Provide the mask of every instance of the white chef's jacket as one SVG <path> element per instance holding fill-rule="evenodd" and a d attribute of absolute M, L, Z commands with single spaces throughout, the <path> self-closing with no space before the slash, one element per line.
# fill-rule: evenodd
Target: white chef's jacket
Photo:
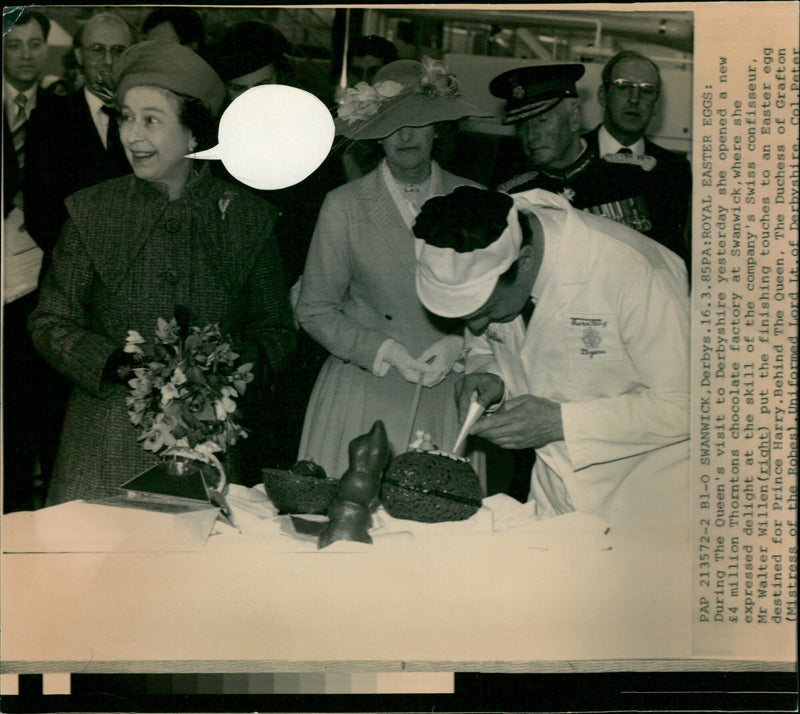
<path fill-rule="evenodd" d="M 537 450 L 529 497 L 542 517 L 576 510 L 594 513 L 614 523 L 621 519 L 659 526 L 659 513 L 680 520 L 688 502 L 689 372 L 690 307 L 687 274 L 682 260 L 660 244 L 618 223 L 573 208 L 566 199 L 546 191 L 534 190 L 512 196 L 519 211 L 535 213 L 542 223 L 545 239 L 544 257 L 532 293 L 536 307 L 526 331 L 521 317 L 509 323 L 493 323 L 482 336 L 467 335 L 467 372 L 494 372 L 506 382 L 506 400 L 527 393 L 562 403 L 564 439 Z"/>

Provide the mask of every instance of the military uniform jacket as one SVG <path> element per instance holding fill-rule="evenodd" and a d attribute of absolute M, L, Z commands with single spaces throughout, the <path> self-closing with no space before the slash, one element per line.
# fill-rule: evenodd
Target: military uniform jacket
<path fill-rule="evenodd" d="M 223 332 L 257 349 L 263 365 L 275 373 L 287 364 L 294 342 L 294 330 L 276 242 L 272 232 L 277 213 L 269 204 L 240 188 L 211 177 L 207 166 L 188 183 L 181 198 L 172 202 L 160 187 L 129 175 L 85 189 L 67 199 L 68 221 L 55 249 L 53 266 L 42 287 L 40 302 L 29 322 L 36 349 L 57 369 L 75 383 L 66 416 L 49 503 L 112 494 L 118 485 L 156 462 L 137 442 L 138 430 L 130 424 L 125 405 L 127 386 L 102 382 L 102 373 L 111 354 L 124 345 L 128 330 L 135 330 L 152 340 L 158 317 L 170 319 L 179 303 L 190 309 L 195 325 L 218 322 Z"/>
<path fill-rule="evenodd" d="M 691 186 L 691 171 L 687 161 L 648 141 L 644 142 L 647 154 L 643 157 L 623 156 L 602 157 L 598 155 L 597 133 L 597 129 L 584 137 L 587 147 L 578 159 L 566 168 L 534 170 L 518 175 L 498 186 L 498 190 L 514 194 L 538 188 L 562 195 L 570 201 L 574 207 L 610 218 L 652 238 L 671 250 L 687 261 L 690 253 L 687 232 Z"/>

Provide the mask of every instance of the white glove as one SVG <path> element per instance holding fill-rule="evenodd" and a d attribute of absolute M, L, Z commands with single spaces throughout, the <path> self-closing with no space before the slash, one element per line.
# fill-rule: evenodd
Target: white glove
<path fill-rule="evenodd" d="M 393 340 L 392 339 L 385 354 L 384 359 L 397 369 L 406 380 L 415 384 L 419 381 L 421 376 L 427 375 L 434 367 L 420 360 L 414 359 L 403 345 Z"/>
<path fill-rule="evenodd" d="M 430 362 L 430 371 L 424 375 L 423 386 L 432 387 L 438 384 L 452 371 L 463 371 L 463 366 L 455 364 L 463 353 L 464 339 L 462 335 L 449 335 L 435 342 L 418 357 L 420 362 Z"/>

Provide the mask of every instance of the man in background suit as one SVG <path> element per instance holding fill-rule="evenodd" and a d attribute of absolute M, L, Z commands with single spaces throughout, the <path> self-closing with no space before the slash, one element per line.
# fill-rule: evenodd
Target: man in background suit
<path fill-rule="evenodd" d="M 73 42 L 75 54 L 85 80 L 84 88 L 62 99 L 52 111 L 39 114 L 29 127 L 28 166 L 25 179 L 25 212 L 29 232 L 44 252 L 42 276 L 47 269 L 52 251 L 67 216 L 63 200 L 78 190 L 127 173 L 131 170 L 120 143 L 112 104 L 113 98 L 112 72 L 114 64 L 125 49 L 132 44 L 132 34 L 125 20 L 113 13 L 103 12 L 91 18 L 76 34 Z"/>
<path fill-rule="evenodd" d="M 659 69 L 650 59 L 634 51 L 623 51 L 611 58 L 604 66 L 601 85 L 598 89 L 598 101 L 604 108 L 603 123 L 584 136 L 591 150 L 600 157 L 619 167 L 628 162 L 645 167 L 645 179 L 640 188 L 653 229 L 644 232 L 682 257 L 688 265 L 690 256 L 690 242 L 688 232 L 691 190 L 691 169 L 688 160 L 650 141 L 644 134 L 658 106 L 662 85 Z M 631 196 L 636 191 L 632 185 Z"/>
<path fill-rule="evenodd" d="M 116 14 L 102 13 L 92 17 L 76 35 L 74 42 L 75 53 L 86 82 L 84 89 L 65 97 L 53 96 L 52 103 L 42 103 L 31 115 L 27 125 L 25 145 L 25 167 L 23 179 L 23 202 L 26 229 L 43 253 L 39 282 L 49 267 L 53 249 L 66 219 L 65 198 L 78 190 L 131 171 L 118 138 L 116 122 L 108 105 L 113 97 L 111 82 L 113 62 L 132 42 L 132 35 L 125 21 Z M 35 403 L 36 413 L 30 423 L 36 433 L 42 485 L 47 485 L 53 467 L 70 386 L 66 379 L 43 362 L 36 377 L 15 376 L 12 381 L 7 367 L 8 399 L 14 398 L 28 410 Z M 16 342 L 6 341 L 6 353 L 20 354 Z M 13 408 L 10 401 L 6 401 L 6 427 Z M 26 344 L 31 340 L 22 321 Z M 23 504 L 9 504 L 10 508 L 31 507 Z M 5 443 L 13 441 L 7 431 Z M 33 507 L 40 505 L 36 493 Z"/>
<path fill-rule="evenodd" d="M 47 59 L 47 43 L 50 27 L 49 18 L 37 11 L 25 9 L 17 13 L 8 13 L 4 19 L 11 27 L 4 27 L 3 52 L 3 171 L 4 267 L 5 277 L 3 301 L 3 391 L 4 433 L 3 438 L 4 490 L 3 508 L 6 512 L 33 508 L 42 503 L 46 466 L 37 475 L 36 460 L 41 457 L 44 428 L 43 415 L 49 407 L 42 388 L 44 374 L 48 368 L 33 347 L 26 323 L 38 299 L 37 281 L 42 255 L 26 230 L 23 212 L 23 176 L 26 169 L 25 154 L 29 123 L 41 112 L 48 112 L 57 99 L 38 84 Z"/>

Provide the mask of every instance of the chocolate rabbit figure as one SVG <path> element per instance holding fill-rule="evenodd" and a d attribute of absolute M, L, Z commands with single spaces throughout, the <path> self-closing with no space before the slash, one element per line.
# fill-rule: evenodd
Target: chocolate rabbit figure
<path fill-rule="evenodd" d="M 338 495 L 328 510 L 329 522 L 321 532 L 318 539 L 318 548 L 323 548 L 337 540 L 348 540 L 372 544 L 372 539 L 368 532 L 371 522 L 371 514 L 378 506 L 383 472 L 387 466 L 390 453 L 385 427 L 382 421 L 376 421 L 370 432 L 354 439 L 349 446 L 349 468 L 341 478 Z"/>

